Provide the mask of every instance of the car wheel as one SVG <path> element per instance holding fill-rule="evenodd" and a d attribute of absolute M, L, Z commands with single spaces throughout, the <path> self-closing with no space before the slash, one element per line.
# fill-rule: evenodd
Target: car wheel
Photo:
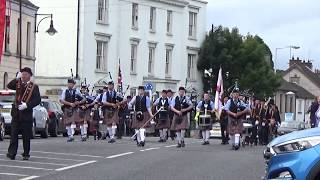
<path fill-rule="evenodd" d="M 40 136 L 42 137 L 40 138 L 48 138 L 48 124 L 46 124 L 45 129 L 41 132 Z"/>
<path fill-rule="evenodd" d="M 58 135 L 58 124 L 56 123 L 54 123 L 51 131 L 50 134 L 51 137 L 57 137 Z"/>

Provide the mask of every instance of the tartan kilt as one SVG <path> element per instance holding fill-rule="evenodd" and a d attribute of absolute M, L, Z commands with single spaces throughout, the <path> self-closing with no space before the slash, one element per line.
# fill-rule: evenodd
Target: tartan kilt
<path fill-rule="evenodd" d="M 236 119 L 230 116 L 228 116 L 228 133 L 231 135 L 238 134 L 242 134 L 243 132 L 244 127 L 243 126 L 243 120 L 241 119 Z"/>
<path fill-rule="evenodd" d="M 65 107 L 64 110 L 63 122 L 65 125 L 69 125 L 70 124 L 75 123 L 75 119 L 77 115 L 76 116 L 77 111 L 73 108 L 69 108 Z"/>
<path fill-rule="evenodd" d="M 114 124 L 119 124 L 118 110 L 107 110 L 107 108 L 104 112 L 104 121 L 103 121 L 105 125 L 110 126 L 112 126 Z"/>
<path fill-rule="evenodd" d="M 140 128 L 150 119 L 150 115 L 148 111 L 147 111 L 143 113 L 144 119 L 141 121 L 137 120 L 136 115 L 136 114 L 134 115 L 132 123 L 131 128 L 135 129 L 139 129 Z M 149 123 L 143 128 L 146 128 L 150 127 L 150 123 Z"/>
<path fill-rule="evenodd" d="M 179 116 L 175 114 L 173 118 L 172 124 L 171 126 L 171 130 L 180 131 L 180 130 L 184 130 L 188 129 L 188 122 L 187 113 L 186 115 L 182 115 L 180 118 Z M 181 118 L 182 120 L 180 124 L 178 120 L 178 119 Z"/>
<path fill-rule="evenodd" d="M 163 119 L 157 118 L 156 121 L 157 123 L 155 128 L 158 129 L 169 129 L 170 127 L 170 118 L 169 117 L 165 119 Z"/>

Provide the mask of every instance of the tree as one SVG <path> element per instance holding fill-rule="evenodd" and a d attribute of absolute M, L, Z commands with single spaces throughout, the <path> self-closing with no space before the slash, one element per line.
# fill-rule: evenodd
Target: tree
<path fill-rule="evenodd" d="M 264 43 L 263 39 L 256 35 L 254 36 L 250 35 L 242 36 L 237 28 L 232 28 L 231 31 L 227 28 L 220 26 L 214 28 L 206 37 L 202 45 L 199 56 L 199 60 L 197 66 L 199 71 L 203 72 L 204 91 L 214 90 L 217 78 L 219 68 L 222 67 L 223 71 L 224 85 L 225 89 L 231 86 L 238 80 L 241 90 L 249 90 L 259 97 L 271 96 L 280 85 L 280 78 L 274 72 L 272 58 L 272 54 L 268 46 Z M 212 68 L 212 75 L 206 75 L 205 70 L 208 70 Z"/>

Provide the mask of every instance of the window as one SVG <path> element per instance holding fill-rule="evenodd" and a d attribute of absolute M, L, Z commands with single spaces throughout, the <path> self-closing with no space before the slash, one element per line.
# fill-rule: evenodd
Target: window
<path fill-rule="evenodd" d="M 197 13 L 191 12 L 189 12 L 189 37 L 196 38 L 196 34 L 197 18 Z"/>
<path fill-rule="evenodd" d="M 171 75 L 171 71 L 172 55 L 172 48 L 167 48 L 166 51 L 166 56 L 165 73 L 166 77 L 170 77 Z"/>
<path fill-rule="evenodd" d="M 107 47 L 107 42 L 97 40 L 97 45 L 96 62 L 96 68 L 97 70 L 106 71 L 106 59 L 107 55 L 106 57 Z"/>
<path fill-rule="evenodd" d="M 149 27 L 151 31 L 155 32 L 156 26 L 156 8 L 155 7 L 151 7 L 150 10 L 150 27 Z"/>
<path fill-rule="evenodd" d="M 194 80 L 195 79 L 194 75 L 195 71 L 194 73 L 195 69 L 195 59 L 196 55 L 194 54 L 188 54 L 188 61 L 187 78 L 191 80 Z"/>
<path fill-rule="evenodd" d="M 138 4 L 134 3 L 133 2 L 132 9 L 132 28 L 137 29 L 138 27 Z"/>
<path fill-rule="evenodd" d="M 17 31 L 17 54 L 20 54 L 20 34 L 21 36 L 20 31 L 20 27 L 19 29 L 20 25 L 20 18 L 18 18 Z"/>
<path fill-rule="evenodd" d="M 294 77 L 290 77 L 290 79 L 289 79 L 291 83 L 294 83 L 299 84 L 300 82 L 300 77 L 298 77 L 295 73 Z"/>
<path fill-rule="evenodd" d="M 30 56 L 30 52 L 31 40 L 31 23 L 29 22 L 27 22 L 27 29 L 26 44 L 26 56 Z"/>
<path fill-rule="evenodd" d="M 108 17 L 108 0 L 98 0 L 98 20 L 97 18 L 98 22 L 100 22 L 107 23 Z"/>
<path fill-rule="evenodd" d="M 149 75 L 153 75 L 154 73 L 154 69 L 155 53 L 155 47 L 151 47 L 150 45 L 149 49 L 149 53 L 148 68 L 148 73 Z"/>
<path fill-rule="evenodd" d="M 298 113 L 300 113 L 301 115 L 302 111 L 302 100 L 298 100 Z"/>
<path fill-rule="evenodd" d="M 130 72 L 132 73 L 136 73 L 137 57 L 137 46 L 139 45 L 135 44 L 131 44 L 131 57 L 130 68 Z"/>
<path fill-rule="evenodd" d="M 170 34 L 172 33 L 172 11 L 167 11 L 167 33 Z"/>
<path fill-rule="evenodd" d="M 5 52 L 9 52 L 10 50 L 9 51 L 10 37 L 10 16 L 6 16 L 6 21 L 5 34 L 5 38 L 4 36 L 5 40 L 5 46 L 4 44 L 5 48 Z"/>
<path fill-rule="evenodd" d="M 3 78 L 3 89 L 7 89 L 8 79 L 8 74 L 9 73 L 5 72 Z"/>

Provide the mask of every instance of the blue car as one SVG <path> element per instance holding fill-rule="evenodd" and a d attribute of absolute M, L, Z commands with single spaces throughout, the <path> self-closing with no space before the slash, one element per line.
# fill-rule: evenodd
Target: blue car
<path fill-rule="evenodd" d="M 320 180 L 320 128 L 314 128 L 305 130 L 293 132 L 279 137 L 275 139 L 267 145 L 267 148 L 264 152 L 264 157 L 266 160 L 266 172 L 265 179 L 290 180 Z"/>

